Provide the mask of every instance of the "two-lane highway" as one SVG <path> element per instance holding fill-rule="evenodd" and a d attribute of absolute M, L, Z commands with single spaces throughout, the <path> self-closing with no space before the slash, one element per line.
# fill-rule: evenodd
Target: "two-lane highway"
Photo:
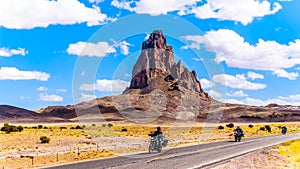
<path fill-rule="evenodd" d="M 167 169 L 182 168 L 199 168 L 211 165 L 211 164 L 241 155 L 258 149 L 275 145 L 286 141 L 300 139 L 300 133 L 291 133 L 293 134 L 279 135 L 274 135 L 262 137 L 243 139 L 242 142 L 224 141 L 205 144 L 202 144 L 191 146 L 175 148 L 164 150 L 161 154 L 149 155 L 147 152 L 143 153 L 104 159 L 89 161 L 75 163 L 51 167 L 47 169 L 91 169 L 108 168 L 121 169 L 156 168 L 159 166 L 159 168 Z"/>

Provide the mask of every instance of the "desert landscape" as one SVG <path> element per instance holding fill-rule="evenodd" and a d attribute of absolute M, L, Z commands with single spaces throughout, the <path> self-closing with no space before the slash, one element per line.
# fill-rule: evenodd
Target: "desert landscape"
<path fill-rule="evenodd" d="M 239 104 L 222 103 L 212 98 L 202 88 L 195 71 L 191 71 L 182 64 L 180 60 L 176 63 L 174 57 L 172 46 L 167 46 L 166 39 L 161 30 L 154 30 L 147 40 L 142 45 L 142 51 L 133 69 L 130 86 L 124 90 L 122 94 L 93 99 L 89 101 L 67 106 L 51 106 L 32 111 L 7 105 L 0 105 L 1 132 L 0 137 L 0 168 L 36 168 L 81 161 L 118 156 L 148 151 L 149 139 L 148 133 L 155 130 L 157 126 L 161 126 L 162 130 L 169 142 L 167 149 L 176 147 L 193 145 L 224 140 L 233 140 L 233 131 L 236 126 L 241 126 L 245 134 L 245 138 L 249 138 L 270 135 L 281 134 L 281 127 L 286 126 L 289 133 L 300 132 L 300 106 L 271 104 L 264 106 L 251 106 Z M 237 168 L 239 159 L 245 161 L 243 168 L 263 168 L 267 165 L 271 168 L 295 168 L 300 167 L 299 140 L 284 143 L 280 145 L 255 151 L 245 155 L 214 166 L 216 168 Z"/>

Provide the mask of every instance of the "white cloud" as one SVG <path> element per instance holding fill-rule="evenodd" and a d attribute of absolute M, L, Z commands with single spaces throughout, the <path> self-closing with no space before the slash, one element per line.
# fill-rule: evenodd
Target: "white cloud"
<path fill-rule="evenodd" d="M 110 45 L 106 42 L 91 43 L 89 42 L 81 42 L 81 41 L 74 44 L 70 44 L 67 50 L 67 53 L 70 54 L 81 56 L 98 57 L 104 57 L 111 53 L 117 53 L 116 48 L 120 48 L 122 54 L 124 55 L 128 55 L 129 53 L 129 46 L 131 46 L 131 44 L 125 41 L 119 42 L 114 42 L 114 45 Z"/>
<path fill-rule="evenodd" d="M 286 72 L 285 70 L 281 69 L 277 70 L 275 70 L 272 74 L 278 75 L 276 76 L 279 77 L 288 78 L 290 80 L 296 80 L 299 75 L 298 72 Z"/>
<path fill-rule="evenodd" d="M 47 91 L 48 89 L 48 88 L 41 86 L 40 87 L 36 89 L 39 91 Z"/>
<path fill-rule="evenodd" d="M 19 0 L 0 0 L 0 26 L 11 29 L 31 29 L 37 27 L 46 27 L 50 25 L 58 25 L 56 24 L 67 25 L 85 23 L 89 26 L 100 25 L 108 22 L 112 18 L 108 18 L 106 14 L 102 14 L 99 7 L 95 5 L 91 8 L 86 7 L 85 5 L 77 0 Z"/>
<path fill-rule="evenodd" d="M 238 97 L 245 97 L 249 96 L 242 91 L 244 90 L 238 90 L 240 91 L 236 91 L 231 93 L 227 93 L 227 96 Z"/>
<path fill-rule="evenodd" d="M 199 61 L 204 61 L 204 59 L 202 58 L 191 58 L 194 60 L 198 62 Z"/>
<path fill-rule="evenodd" d="M 247 80 L 245 76 L 246 75 L 240 74 L 236 74 L 235 76 L 226 74 L 217 74 L 219 75 L 214 75 L 212 79 L 213 79 L 213 82 L 219 83 L 223 85 L 224 86 L 233 88 L 237 89 L 252 90 L 256 90 L 263 89 L 267 86 L 265 84 L 255 83 L 248 81 Z"/>
<path fill-rule="evenodd" d="M 39 100 L 49 102 L 59 102 L 63 101 L 63 97 L 58 95 L 53 94 L 49 95 L 47 94 L 49 93 L 40 93 L 39 98 Z"/>
<path fill-rule="evenodd" d="M 300 94 L 293 94 L 285 97 L 283 96 L 277 96 L 279 97 L 264 100 L 247 97 L 247 98 L 239 100 L 235 99 L 226 99 L 226 101 L 224 102 L 231 103 L 242 104 L 258 106 L 264 106 L 273 103 L 281 105 L 290 105 L 299 106 L 300 104 Z"/>
<path fill-rule="evenodd" d="M 196 2 L 198 2 L 201 0 L 163 0 L 165 1 L 157 0 L 148 0 L 132 1 L 120 0 L 122 1 L 116 0 L 111 1 L 111 5 L 121 9 L 125 9 L 131 11 L 131 12 L 135 12 L 139 14 L 147 14 L 154 15 L 167 14 L 168 12 L 181 11 L 185 10 L 188 6 L 196 5 Z"/>
<path fill-rule="evenodd" d="M 247 78 L 250 78 L 251 80 L 260 79 L 264 79 L 264 75 L 249 71 L 247 74 Z"/>
<path fill-rule="evenodd" d="M 95 3 L 98 4 L 104 1 L 105 0 L 87 0 L 91 3 Z"/>
<path fill-rule="evenodd" d="M 300 40 L 296 39 L 294 42 L 290 42 L 287 44 L 280 44 L 275 41 L 265 41 L 260 38 L 254 46 L 245 41 L 245 39 L 235 32 L 231 30 L 225 29 L 221 29 L 219 30 L 206 32 L 204 36 L 194 36 L 190 35 L 181 37 L 192 42 L 196 44 L 200 49 L 200 45 L 204 45 L 208 49 L 216 52 L 215 60 L 217 63 L 224 62 L 230 67 L 240 68 L 244 69 L 263 70 L 268 70 L 273 72 L 282 69 L 291 68 L 295 66 L 300 63 Z M 204 38 L 208 38 L 210 45 L 203 40 Z M 294 76 L 296 75 L 292 74 Z"/>
<path fill-rule="evenodd" d="M 70 54 L 81 56 L 98 57 L 105 57 L 107 54 L 116 52 L 115 48 L 112 47 L 114 46 L 111 46 L 106 42 L 91 43 L 87 42 L 78 42 L 74 44 L 70 44 L 67 50 L 67 53 Z"/>
<path fill-rule="evenodd" d="M 97 90 L 100 92 L 118 92 L 123 91 L 128 87 L 130 83 L 122 80 L 113 80 L 101 79 L 96 81 L 96 84 L 83 84 L 80 86 L 80 90 L 88 91 L 92 91 Z"/>
<path fill-rule="evenodd" d="M 131 44 L 125 41 L 121 41 L 123 42 L 115 43 L 114 47 L 115 46 L 116 47 L 120 47 L 122 55 L 123 54 L 124 55 L 128 55 L 129 53 L 129 46 L 133 46 Z"/>
<path fill-rule="evenodd" d="M 77 100 L 80 102 L 86 101 L 90 101 L 96 98 L 98 98 L 94 95 L 93 95 L 81 93 L 81 97 Z"/>
<path fill-rule="evenodd" d="M 244 1 L 236 0 L 206 0 L 206 3 L 196 3 L 202 0 L 163 0 L 165 1 L 157 0 L 141 0 L 137 1 L 125 0 L 112 0 L 111 5 L 121 9 L 125 9 L 135 13 L 155 15 L 166 14 L 170 12 L 177 12 L 177 14 L 182 15 L 193 14 L 196 18 L 203 19 L 207 19 L 214 18 L 220 20 L 229 20 L 242 23 L 244 26 L 252 22 L 254 18 L 259 18 L 268 15 L 274 14 L 279 11 L 283 7 L 277 2 L 272 3 L 266 0 L 262 1 L 256 0 L 242 0 Z"/>
<path fill-rule="evenodd" d="M 209 90 L 208 93 L 209 95 L 216 99 L 218 99 L 222 98 L 223 95 L 220 93 L 214 90 Z"/>
<path fill-rule="evenodd" d="M 203 89 L 212 88 L 214 85 L 214 83 L 204 78 L 200 79 L 201 86 Z"/>
<path fill-rule="evenodd" d="M 46 73 L 37 71 L 22 71 L 14 67 L 1 67 L 0 70 L 0 80 L 32 80 L 47 81 L 50 77 L 50 75 Z"/>
<path fill-rule="evenodd" d="M 251 23 L 255 18 L 259 18 L 268 15 L 274 14 L 279 11 L 283 7 L 277 2 L 272 3 L 266 0 L 262 1 L 256 0 L 242 0 L 244 1 L 238 0 L 207 0 L 207 3 L 203 5 L 195 7 L 195 6 L 190 9 L 186 10 L 183 14 L 194 14 L 196 18 L 204 19 L 215 18 L 219 20 L 229 20 L 242 23 L 244 25 Z"/>
<path fill-rule="evenodd" d="M 14 49 L 10 49 L 3 47 L 1 48 L 0 49 L 0 56 L 7 57 L 11 57 L 13 55 L 20 55 L 24 56 L 24 55 L 28 54 L 28 51 L 23 48 Z"/>

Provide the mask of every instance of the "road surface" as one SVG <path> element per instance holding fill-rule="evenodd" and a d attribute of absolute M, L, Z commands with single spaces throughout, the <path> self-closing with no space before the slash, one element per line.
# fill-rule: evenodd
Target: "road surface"
<path fill-rule="evenodd" d="M 217 142 L 192 146 L 175 148 L 170 149 L 166 149 L 161 153 L 150 154 L 146 152 L 132 155 L 122 156 L 97 160 L 74 163 L 52 167 L 48 167 L 48 169 L 99 169 L 103 168 L 120 169 L 132 169 L 147 168 L 151 169 L 158 168 L 166 169 L 185 168 L 200 168 L 207 167 L 218 162 L 231 158 L 262 148 L 271 146 L 276 145 L 283 142 L 291 140 L 300 139 L 300 133 L 291 133 L 293 134 L 279 135 L 274 135 L 254 138 L 244 139 L 240 142 L 226 141 Z"/>

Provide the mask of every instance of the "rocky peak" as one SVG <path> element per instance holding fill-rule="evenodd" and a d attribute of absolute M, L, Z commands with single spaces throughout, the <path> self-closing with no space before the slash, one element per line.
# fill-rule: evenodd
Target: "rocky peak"
<path fill-rule="evenodd" d="M 176 87 L 179 91 L 187 91 L 196 92 L 200 95 L 208 98 L 207 94 L 203 92 L 200 83 L 197 79 L 196 73 L 195 71 L 191 72 L 184 66 L 180 59 L 176 64 L 174 60 L 174 55 L 172 50 L 172 46 L 167 46 L 165 37 L 163 34 L 162 30 L 154 30 L 146 41 L 142 43 L 142 50 L 140 55 L 133 69 L 131 83 L 129 88 L 124 92 L 128 92 L 129 90 L 140 89 L 142 90 L 151 84 L 153 86 L 156 81 L 157 84 L 158 79 L 165 79 L 166 82 L 171 83 L 171 85 Z M 170 84 L 164 84 L 169 86 Z"/>

